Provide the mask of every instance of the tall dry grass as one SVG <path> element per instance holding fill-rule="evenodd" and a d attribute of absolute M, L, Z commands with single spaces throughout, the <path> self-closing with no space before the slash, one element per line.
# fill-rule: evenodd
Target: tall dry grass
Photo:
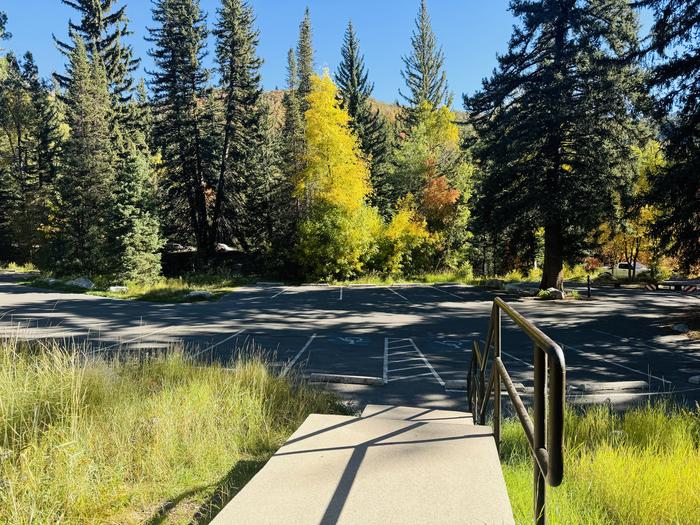
<path fill-rule="evenodd" d="M 604 406 L 569 412 L 566 418 L 565 482 L 560 487 L 548 490 L 548 523 L 572 525 L 579 524 L 612 524 L 649 525 L 671 524 L 691 525 L 700 523 L 700 408 L 693 411 L 665 404 L 656 404 L 617 413 Z M 510 421 L 504 427 L 502 452 L 505 476 L 517 523 L 532 524 L 532 462 L 527 451 L 525 438 L 518 422 Z"/>
<path fill-rule="evenodd" d="M 233 369 L 194 366 L 181 352 L 149 360 L 86 360 L 73 351 L 54 344 L 40 350 L 13 342 L 0 343 L 0 524 L 180 523 L 205 522 L 240 488 L 311 412 L 334 413 L 345 411 L 336 399 L 325 393 L 273 376 L 260 360 L 239 361 Z"/>

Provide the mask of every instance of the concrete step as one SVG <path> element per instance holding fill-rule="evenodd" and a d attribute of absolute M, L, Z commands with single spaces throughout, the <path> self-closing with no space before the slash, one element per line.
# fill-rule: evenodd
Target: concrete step
<path fill-rule="evenodd" d="M 213 521 L 214 525 L 235 525 L 380 524 L 422 525 L 427 524 L 514 524 L 513 517 L 492 433 L 489 427 L 391 419 L 377 416 L 359 417 L 311 415 L 286 443 Z"/>
<path fill-rule="evenodd" d="M 467 412 L 425 408 L 384 405 L 376 405 L 370 404 L 365 407 L 360 417 L 379 417 L 397 420 L 426 422 L 452 424 L 473 425 L 472 413 Z"/>

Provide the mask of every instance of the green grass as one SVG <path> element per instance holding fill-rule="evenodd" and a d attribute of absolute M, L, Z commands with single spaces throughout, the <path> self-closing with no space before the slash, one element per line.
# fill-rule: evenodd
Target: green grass
<path fill-rule="evenodd" d="M 419 283 L 431 284 L 442 283 L 455 283 L 479 286 L 487 286 L 494 281 L 502 281 L 506 283 L 523 282 L 539 283 L 542 278 L 542 270 L 532 268 L 527 274 L 514 270 L 503 275 L 481 276 L 475 277 L 471 271 L 453 271 L 449 270 L 425 273 L 403 277 L 399 276 L 390 276 L 379 274 L 370 274 L 348 281 L 339 281 L 330 283 L 343 285 L 356 284 L 385 285 Z M 564 269 L 564 277 L 566 281 L 585 282 L 590 273 L 591 278 L 596 278 L 600 272 L 596 270 L 588 273 L 583 265 L 570 266 L 566 265 Z"/>
<path fill-rule="evenodd" d="M 56 346 L 32 348 L 11 342 L 0 344 L 0 523 L 11 525 L 36 524 L 69 524 L 204 523 L 241 488 L 311 412 L 344 413 L 348 410 L 329 394 L 273 376 L 260 361 L 238 362 L 231 371 L 217 366 L 196 367 L 176 350 L 169 357 L 142 361 L 84 361 Z"/>
<path fill-rule="evenodd" d="M 567 414 L 566 431 L 565 481 L 559 488 L 548 488 L 548 524 L 625 524 L 646 525 L 669 524 L 690 525 L 700 523 L 700 410 L 692 411 L 662 405 L 651 406 L 615 413 L 601 406 L 578 412 L 571 411 Z M 517 523 L 532 524 L 532 462 L 526 448 L 526 440 L 518 421 L 508 421 L 503 428 L 502 453 L 505 477 Z"/>
<path fill-rule="evenodd" d="M 0 262 L 0 271 L 6 271 L 20 273 L 32 273 L 38 271 L 37 267 L 31 263 L 20 264 L 12 262 L 6 263 Z"/>
<path fill-rule="evenodd" d="M 167 303 L 193 302 L 185 297 L 192 291 L 209 291 L 212 295 L 209 300 L 214 301 L 229 293 L 234 292 L 237 287 L 250 283 L 251 279 L 239 275 L 195 274 L 179 278 L 161 278 L 154 283 L 146 284 L 130 282 L 126 284 L 128 292 L 110 292 L 111 281 L 104 277 L 94 277 L 90 279 L 97 285 L 94 290 L 86 290 L 64 284 L 71 279 L 61 279 L 61 282 L 50 284 L 45 276 L 38 277 L 25 283 L 36 287 L 71 293 L 84 293 L 90 295 L 123 299 Z"/>

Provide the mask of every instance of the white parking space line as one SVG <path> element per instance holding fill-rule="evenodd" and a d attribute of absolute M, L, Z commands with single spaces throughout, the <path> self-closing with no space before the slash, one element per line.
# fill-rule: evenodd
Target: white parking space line
<path fill-rule="evenodd" d="M 392 382 L 417 378 L 424 377 L 432 376 L 433 374 L 430 372 L 426 372 L 428 373 L 424 373 L 408 376 L 403 376 L 389 379 L 388 382 Z M 444 383 L 443 385 L 440 386 L 444 386 Z"/>
<path fill-rule="evenodd" d="M 386 286 L 382 287 L 390 291 L 398 296 L 407 302 L 411 304 L 412 304 L 410 300 L 408 299 L 403 295 L 397 292 L 390 287 Z"/>
<path fill-rule="evenodd" d="M 283 294 L 288 290 L 288 288 L 284 288 L 270 298 L 274 299 Z"/>
<path fill-rule="evenodd" d="M 502 354 L 523 364 L 530 368 L 534 369 L 534 365 L 523 360 L 517 357 L 502 350 L 501 352 Z"/>
<path fill-rule="evenodd" d="M 343 299 L 343 288 L 344 287 L 340 286 L 339 293 L 339 300 L 342 301 Z"/>
<path fill-rule="evenodd" d="M 195 358 L 209 351 L 210 351 L 219 346 L 242 334 L 247 329 L 241 329 L 235 333 L 219 342 L 215 344 L 213 344 L 197 353 L 192 357 Z"/>
<path fill-rule="evenodd" d="M 385 383 L 424 377 L 433 377 L 440 385 L 444 387 L 445 383 L 416 344 L 412 338 L 407 338 L 395 339 L 385 338 L 384 353 L 384 379 Z M 391 374 L 411 372 L 419 372 L 398 377 L 391 377 Z M 390 368 L 390 365 L 399 365 L 399 368 Z M 429 372 L 421 372 L 427 368 Z M 401 349 L 411 348 L 411 350 L 403 350 Z M 395 357 L 400 357 L 394 361 Z"/>
<path fill-rule="evenodd" d="M 451 296 L 463 301 L 465 300 L 464 298 L 458 295 L 451 292 L 449 292 L 440 288 L 436 286 L 430 286 L 430 288 Z"/>
<path fill-rule="evenodd" d="M 284 377 L 299 359 L 308 348 L 317 336 L 315 332 L 305 344 L 294 357 L 282 371 L 280 375 L 282 377 Z"/>
<path fill-rule="evenodd" d="M 393 363 L 401 363 L 413 361 L 421 361 L 423 360 L 419 357 L 408 357 L 410 358 L 396 359 L 392 360 Z"/>
<path fill-rule="evenodd" d="M 569 345 L 561 344 L 563 350 L 566 347 L 574 348 L 580 352 L 584 353 L 586 357 L 588 357 L 604 361 L 605 363 L 637 373 L 645 377 L 654 379 L 666 384 L 672 385 L 672 382 L 660 377 L 651 374 L 651 373 L 640 370 L 615 362 L 608 356 L 601 356 L 589 353 L 587 349 L 579 346 L 567 344 Z"/>
<path fill-rule="evenodd" d="M 383 380 L 384 384 L 388 384 L 388 360 L 389 342 L 389 338 L 385 338 L 384 344 L 383 363 Z"/>
<path fill-rule="evenodd" d="M 390 373 L 404 372 L 408 370 L 416 370 L 416 366 L 415 365 L 413 366 L 406 367 L 394 369 L 389 370 Z"/>
<path fill-rule="evenodd" d="M 648 348 L 657 351 L 663 348 L 652 346 L 638 339 L 631 337 L 625 337 L 614 334 L 596 329 L 592 329 L 591 331 L 604 335 L 615 338 L 625 343 L 635 346 L 640 346 Z M 671 344 L 677 347 L 680 342 L 683 346 L 687 346 L 682 343 L 693 343 L 689 340 L 687 341 L 681 341 L 669 343 L 665 343 L 667 345 Z"/>
<path fill-rule="evenodd" d="M 419 348 L 411 338 L 410 340 L 416 350 L 423 360 L 426 366 L 429 368 L 433 375 L 440 385 L 444 387 L 445 385 L 444 381 L 433 367 L 425 356 Z"/>
<path fill-rule="evenodd" d="M 104 348 L 98 350 L 97 353 L 100 353 L 111 349 L 117 347 L 137 341 L 156 334 L 163 332 L 172 328 L 171 326 L 166 326 L 159 329 L 149 333 L 143 334 L 139 336 L 125 341 L 121 341 Z"/>

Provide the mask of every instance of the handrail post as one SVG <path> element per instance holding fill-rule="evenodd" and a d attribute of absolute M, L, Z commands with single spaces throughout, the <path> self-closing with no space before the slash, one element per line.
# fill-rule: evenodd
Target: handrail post
<path fill-rule="evenodd" d="M 495 379 L 494 390 L 494 419 L 493 423 L 494 435 L 497 449 L 500 453 L 501 435 L 501 410 L 502 406 L 501 397 L 501 377 L 498 368 L 494 366 Z M 501 311 L 498 307 L 494 319 L 495 322 L 494 331 L 494 363 L 501 358 Z"/>
<path fill-rule="evenodd" d="M 546 356 L 535 343 L 534 348 L 534 386 L 534 454 L 539 450 L 546 447 L 545 438 L 545 417 L 546 411 L 545 402 L 546 376 L 545 372 L 546 364 Z M 534 516 L 536 525 L 545 525 L 546 521 L 545 496 L 546 487 L 545 484 L 545 475 L 541 470 L 536 459 L 533 456 L 534 464 Z"/>

